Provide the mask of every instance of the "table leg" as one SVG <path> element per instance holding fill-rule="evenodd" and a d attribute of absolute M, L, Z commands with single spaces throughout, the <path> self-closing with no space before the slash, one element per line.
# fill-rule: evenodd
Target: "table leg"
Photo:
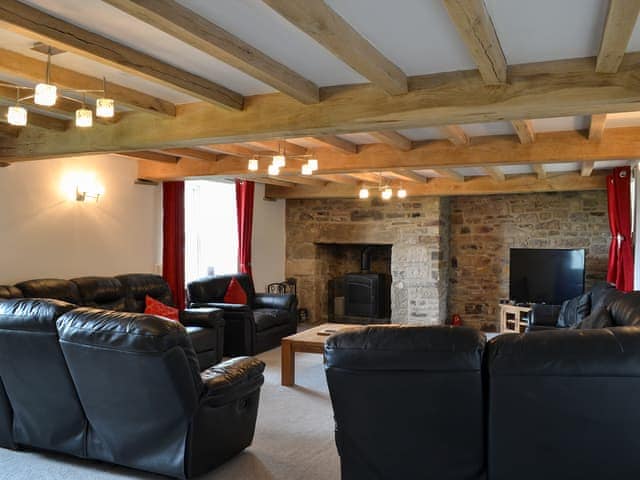
<path fill-rule="evenodd" d="M 293 386 L 295 382 L 295 353 L 290 342 L 283 339 L 281 347 L 281 384 L 284 386 Z"/>

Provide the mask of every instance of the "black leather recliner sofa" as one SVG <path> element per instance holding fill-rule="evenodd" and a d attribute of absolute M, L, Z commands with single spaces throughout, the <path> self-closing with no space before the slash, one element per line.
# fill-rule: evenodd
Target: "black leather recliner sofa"
<path fill-rule="evenodd" d="M 245 274 L 210 276 L 189 283 L 187 287 L 189 300 L 189 307 L 194 310 L 200 308 L 219 308 L 224 311 L 225 329 L 224 349 L 226 355 L 253 355 L 279 346 L 281 338 L 296 333 L 297 327 L 297 296 L 289 294 L 281 295 L 256 293 L 251 278 Z M 225 294 L 231 281 L 235 277 L 247 295 L 247 304 L 232 304 L 224 303 Z"/>
<path fill-rule="evenodd" d="M 0 286 L 0 300 L 11 298 L 47 298 L 60 300 L 77 305 L 124 312 L 143 313 L 145 309 L 145 296 L 148 295 L 168 305 L 173 305 L 172 293 L 166 281 L 159 275 L 137 273 L 112 277 L 82 277 L 69 280 L 57 279 L 38 279 L 21 282 L 14 286 Z M 202 370 L 221 361 L 223 355 L 224 323 L 221 310 L 211 308 L 197 310 L 187 309 L 180 312 L 180 321 L 185 327 L 195 350 Z"/>
<path fill-rule="evenodd" d="M 60 452 L 83 458 L 94 459 L 179 478 L 188 478 L 199 475 L 217 466 L 249 445 L 253 439 L 264 366 L 260 360 L 244 357 L 233 359 L 200 372 L 196 356 L 184 327 L 176 322 L 154 316 L 81 307 L 57 300 L 31 299 L 12 299 L 0 303 L 0 445 L 7 448 L 30 447 Z"/>
<path fill-rule="evenodd" d="M 336 424 L 335 440 L 341 458 L 342 480 L 413 478 L 432 478 L 440 480 L 563 480 L 567 479 L 600 480 L 607 478 L 628 480 L 640 478 L 640 463 L 636 455 L 640 448 L 638 404 L 640 400 L 640 327 L 619 327 L 589 330 L 561 329 L 497 336 L 487 343 L 479 332 L 463 327 L 420 327 L 375 326 L 359 327 L 338 333 L 328 339 L 325 350 L 325 365 Z M 611 305 L 611 312 L 621 326 L 636 321 L 640 315 L 640 296 L 628 295 L 624 300 Z"/>

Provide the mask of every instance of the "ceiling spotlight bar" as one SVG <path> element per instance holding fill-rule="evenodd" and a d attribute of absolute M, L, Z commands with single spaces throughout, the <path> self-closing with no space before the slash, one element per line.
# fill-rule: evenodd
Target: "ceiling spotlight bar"
<path fill-rule="evenodd" d="M 383 177 L 382 172 L 378 172 L 378 183 L 377 187 L 372 187 L 377 189 L 380 193 L 380 197 L 384 200 L 389 200 L 393 197 L 394 191 L 390 183 Z M 359 188 L 358 197 L 360 199 L 368 199 L 370 196 L 370 188 L 365 185 L 366 184 L 361 184 Z M 408 193 L 402 184 L 396 192 L 397 198 L 402 199 L 407 198 Z"/>

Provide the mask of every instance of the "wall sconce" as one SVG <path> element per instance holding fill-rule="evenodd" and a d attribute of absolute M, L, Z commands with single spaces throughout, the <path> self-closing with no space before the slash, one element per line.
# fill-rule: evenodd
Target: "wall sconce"
<path fill-rule="evenodd" d="M 81 178 L 76 185 L 75 190 L 75 197 L 76 201 L 83 202 L 93 201 L 97 203 L 99 199 L 104 193 L 104 188 L 99 184 L 98 184 L 94 178 L 88 176 L 85 178 Z"/>
<path fill-rule="evenodd" d="M 76 187 L 76 200 L 82 202 L 86 202 L 90 200 L 95 200 L 96 203 L 99 200 L 101 193 L 97 191 L 92 192 L 86 191 L 82 191 L 80 187 Z"/>

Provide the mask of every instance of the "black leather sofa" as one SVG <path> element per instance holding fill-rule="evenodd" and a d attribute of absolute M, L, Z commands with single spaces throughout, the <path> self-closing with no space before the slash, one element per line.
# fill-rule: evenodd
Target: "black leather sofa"
<path fill-rule="evenodd" d="M 342 480 L 413 478 L 432 478 L 442 480 L 563 480 L 567 479 L 598 480 L 609 478 L 629 480 L 640 478 L 640 461 L 636 458 L 640 445 L 638 404 L 640 400 L 640 327 L 618 327 L 592 330 L 560 329 L 497 336 L 486 344 L 482 333 L 463 327 L 420 327 L 372 326 L 343 331 L 329 338 L 325 350 L 325 366 L 336 424 L 335 440 L 341 458 Z M 629 295 L 610 309 L 619 324 L 635 324 L 640 314 L 640 297 Z"/>
<path fill-rule="evenodd" d="M 36 299 L 12 299 L 0 303 L 0 445 L 7 448 L 38 448 L 108 462 L 179 478 L 191 478 L 214 468 L 249 445 L 253 439 L 264 366 L 259 360 L 245 357 L 233 359 L 200 372 L 198 362 L 185 328 L 176 322 L 150 315 L 87 308 L 56 300 Z"/>
<path fill-rule="evenodd" d="M 219 308 L 224 311 L 225 327 L 224 349 L 226 355 L 253 355 L 279 346 L 281 338 L 296 333 L 297 327 L 297 296 L 289 294 L 282 295 L 264 294 L 256 294 L 251 278 L 245 274 L 213 276 L 203 278 L 189 283 L 187 287 L 190 309 L 209 308 Z M 224 303 L 224 297 L 229 284 L 234 276 L 247 294 L 247 304 L 232 304 Z"/>
<path fill-rule="evenodd" d="M 69 280 L 57 279 L 40 279 L 24 281 L 12 286 L 0 286 L 0 300 L 12 298 L 47 298 L 60 300 L 77 305 L 124 312 L 143 313 L 145 309 L 145 296 L 148 295 L 168 305 L 173 305 L 172 293 L 166 281 L 159 275 L 137 273 L 112 277 L 82 277 Z M 221 361 L 223 354 L 224 328 L 224 320 L 220 309 L 187 309 L 180 312 L 180 321 L 185 327 L 195 350 L 202 370 Z"/>

